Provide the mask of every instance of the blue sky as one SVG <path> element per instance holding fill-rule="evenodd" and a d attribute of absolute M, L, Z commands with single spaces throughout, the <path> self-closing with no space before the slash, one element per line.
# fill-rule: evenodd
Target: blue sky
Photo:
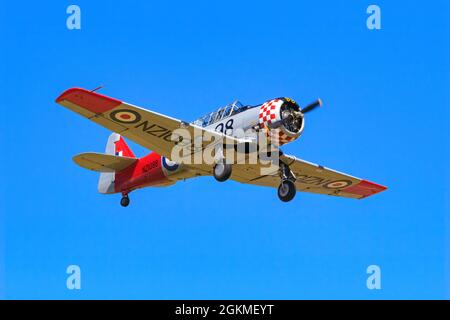
<path fill-rule="evenodd" d="M 449 289 L 448 221 L 445 211 L 450 195 L 445 189 L 449 176 L 444 163 L 449 154 L 446 124 L 449 82 L 448 3 L 434 0 L 420 5 L 410 1 L 375 1 L 381 8 L 382 30 L 372 31 L 366 28 L 368 1 L 230 1 L 213 3 L 209 1 L 120 1 L 74 1 L 39 1 L 28 4 L 0 1 L 0 98 L 2 102 L 0 141 L 3 149 L 0 191 L 0 296 L 10 299 L 92 299 L 96 298 L 177 299 L 345 299 L 444 298 Z M 292 203 L 280 203 L 275 190 L 229 182 L 220 185 L 212 178 L 192 180 L 167 188 L 149 188 L 132 193 L 130 208 L 120 208 L 118 195 L 106 196 L 96 193 L 97 174 L 78 168 L 70 158 L 83 151 L 103 151 L 109 131 L 53 103 L 57 95 L 71 86 L 94 88 L 103 84 L 102 93 L 184 120 L 191 120 L 236 99 L 253 105 L 278 96 L 289 96 L 304 105 L 321 96 L 325 107 L 308 115 L 303 137 L 283 149 L 286 153 L 389 186 L 389 191 L 361 201 L 299 193 Z M 67 290 L 65 268 L 73 263 L 82 267 L 82 290 Z M 66 7 L 72 3 L 81 7 L 81 30 L 66 29 Z M 375 263 L 382 271 L 382 290 L 368 290 L 366 268 Z M 138 156 L 148 151 L 131 143 Z"/>

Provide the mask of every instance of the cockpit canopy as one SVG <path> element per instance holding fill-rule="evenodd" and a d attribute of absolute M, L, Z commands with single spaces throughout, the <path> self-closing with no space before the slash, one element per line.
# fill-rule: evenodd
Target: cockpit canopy
<path fill-rule="evenodd" d="M 225 118 L 250 108 L 250 106 L 245 106 L 237 100 L 232 103 L 226 105 L 226 106 L 222 107 L 217 110 L 198 119 L 193 122 L 193 124 L 198 126 L 205 127 L 217 122 Z"/>

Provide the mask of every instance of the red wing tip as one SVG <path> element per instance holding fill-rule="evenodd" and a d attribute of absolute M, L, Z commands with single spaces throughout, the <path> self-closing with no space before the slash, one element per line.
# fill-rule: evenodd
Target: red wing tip
<path fill-rule="evenodd" d="M 68 97 L 72 95 L 73 93 L 82 92 L 90 92 L 87 90 L 82 88 L 74 87 L 66 90 L 57 97 L 55 101 L 56 102 L 58 103 L 64 100 Z"/>
<path fill-rule="evenodd" d="M 74 87 L 66 90 L 61 95 L 56 98 L 56 104 L 66 100 L 75 104 L 83 108 L 95 113 L 102 113 L 108 111 L 122 103 L 121 101 L 104 95 L 81 88 Z"/>
<path fill-rule="evenodd" d="M 361 198 L 364 198 L 381 192 L 387 189 L 387 187 L 376 183 L 365 180 L 361 180 L 358 184 L 350 186 L 350 187 L 344 189 L 345 192 L 354 194 L 362 196 Z"/>
<path fill-rule="evenodd" d="M 375 189 L 378 189 L 380 193 L 382 191 L 383 191 L 387 189 L 387 187 L 370 181 L 366 180 L 362 180 L 361 183 L 364 183 L 371 186 Z"/>

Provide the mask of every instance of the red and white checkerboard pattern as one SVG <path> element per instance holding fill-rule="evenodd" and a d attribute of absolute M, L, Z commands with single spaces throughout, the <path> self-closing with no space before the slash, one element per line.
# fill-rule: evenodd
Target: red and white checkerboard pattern
<path fill-rule="evenodd" d="M 284 102 L 280 99 L 275 99 L 267 102 L 263 104 L 260 108 L 259 119 L 259 123 L 261 128 L 270 123 L 277 121 L 281 119 L 280 114 L 280 108 L 283 103 Z"/>
<path fill-rule="evenodd" d="M 280 109 L 284 101 L 280 99 L 275 99 L 269 101 L 265 103 L 260 107 L 259 120 L 259 124 L 260 128 L 265 129 L 268 138 L 276 145 L 282 145 L 289 142 L 293 141 L 296 137 L 292 137 L 283 132 L 281 129 L 269 129 L 268 125 L 274 122 L 281 120 Z"/>

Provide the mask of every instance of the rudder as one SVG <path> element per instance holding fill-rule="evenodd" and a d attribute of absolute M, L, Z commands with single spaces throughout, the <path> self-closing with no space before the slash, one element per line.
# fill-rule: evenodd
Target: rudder
<path fill-rule="evenodd" d="M 111 155 L 122 156 L 127 157 L 131 157 L 135 158 L 135 156 L 125 141 L 120 135 L 116 133 L 112 133 L 109 137 L 106 146 L 105 153 Z M 98 192 L 104 194 L 108 194 L 115 193 L 115 188 L 114 184 L 115 178 L 115 172 L 107 172 L 102 174 L 101 172 L 98 184 Z"/>

